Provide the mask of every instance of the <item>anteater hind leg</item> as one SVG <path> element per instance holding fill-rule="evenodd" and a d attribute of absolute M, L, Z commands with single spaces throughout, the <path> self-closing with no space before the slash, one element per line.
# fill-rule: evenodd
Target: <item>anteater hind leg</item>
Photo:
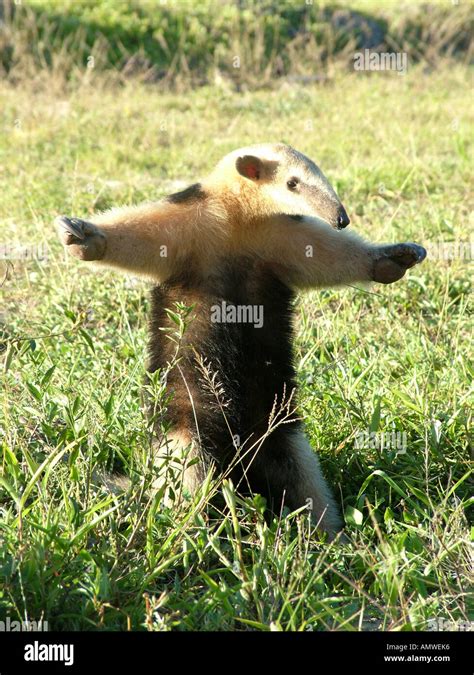
<path fill-rule="evenodd" d="M 153 483 L 153 491 L 156 492 L 166 485 L 164 495 L 166 501 L 170 501 L 170 490 L 174 492 L 175 497 L 174 501 L 182 499 L 183 492 L 193 496 L 204 482 L 209 468 L 204 461 L 198 445 L 188 431 L 176 431 L 168 434 L 167 438 L 155 443 L 153 461 L 157 476 Z"/>
<path fill-rule="evenodd" d="M 260 459 L 256 464 L 258 489 L 264 486 L 262 490 L 270 499 L 272 510 L 278 512 L 283 502 L 291 509 L 296 509 L 306 505 L 312 514 L 312 520 L 319 530 L 328 534 L 330 540 L 334 538 L 341 528 L 341 521 L 336 503 L 324 478 L 320 466 L 318 457 L 301 431 L 286 432 L 278 441 L 278 446 L 284 440 L 284 452 L 272 452 L 272 437 L 269 438 L 268 445 Z"/>

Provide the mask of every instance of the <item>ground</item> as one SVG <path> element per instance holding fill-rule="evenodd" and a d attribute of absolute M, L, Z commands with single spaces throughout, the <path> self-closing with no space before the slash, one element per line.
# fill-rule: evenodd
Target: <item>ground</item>
<path fill-rule="evenodd" d="M 4 383 L 0 396 L 2 445 L 0 547 L 0 618 L 47 620 L 51 629 L 230 629 L 293 630 L 424 629 L 444 621 L 462 622 L 468 618 L 469 394 L 473 375 L 469 355 L 469 235 L 473 217 L 468 185 L 472 155 L 472 103 L 468 75 L 461 65 L 430 72 L 420 66 L 406 73 L 336 73 L 324 83 L 307 87 L 288 82 L 274 91 L 235 94 L 223 85 L 179 95 L 132 83 L 118 89 L 84 81 L 71 94 L 56 86 L 0 87 L 1 125 L 0 207 L 2 256 L 11 258 L 24 246 L 31 260 L 0 261 L 2 284 L 1 322 Z M 150 434 L 143 405 L 148 299 L 148 284 L 109 272 L 96 273 L 63 254 L 51 221 L 61 213 L 85 217 L 108 206 L 159 198 L 206 173 L 223 154 L 240 145 L 278 140 L 289 143 L 315 160 L 335 186 L 351 218 L 351 228 L 378 242 L 416 241 L 428 247 L 429 258 L 394 286 L 347 287 L 308 294 L 299 299 L 296 317 L 296 361 L 300 386 L 299 411 L 344 513 L 349 544 L 327 544 L 310 535 L 307 515 L 298 513 L 265 525 L 261 500 L 242 502 L 226 484 L 224 513 L 207 512 L 202 502 L 179 510 L 165 509 L 142 490 Z M 119 497 L 94 487 L 92 472 L 112 464 L 134 477 L 132 489 Z M 363 432 L 399 432 L 399 447 L 377 447 Z M 160 405 L 165 398 L 156 382 L 152 394 Z"/>

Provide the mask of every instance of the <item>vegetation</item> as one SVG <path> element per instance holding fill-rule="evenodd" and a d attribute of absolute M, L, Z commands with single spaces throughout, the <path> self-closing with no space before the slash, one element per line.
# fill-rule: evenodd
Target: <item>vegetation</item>
<path fill-rule="evenodd" d="M 0 34 L 0 67 L 11 80 L 17 81 L 26 75 L 38 80 L 51 74 L 73 84 L 83 76 L 84 69 L 103 71 L 122 80 L 132 76 L 173 88 L 225 80 L 228 85 L 238 89 L 271 86 L 283 78 L 325 78 L 334 66 L 352 70 L 354 50 L 367 48 L 407 53 L 411 64 L 420 61 L 434 68 L 446 56 L 467 64 L 473 56 L 472 38 L 474 26 L 472 4 L 442 1 L 432 3 L 406 2 L 401 6 L 397 0 L 386 0 L 382 3 L 358 0 L 347 7 L 334 2 L 306 2 L 262 0 L 219 1 L 159 0 L 33 0 L 23 4 L 4 0 L 4 24 Z"/>
<path fill-rule="evenodd" d="M 15 85 L 14 78 L 0 84 L 1 126 L 0 217 L 4 258 L 0 263 L 2 388 L 0 394 L 0 619 L 48 621 L 50 629 L 307 630 L 426 629 L 430 622 L 468 620 L 470 585 L 468 511 L 470 504 L 470 403 L 473 375 L 469 352 L 470 335 L 468 251 L 445 260 L 439 242 L 469 241 L 473 209 L 468 197 L 472 154 L 472 114 L 469 73 L 465 64 L 441 63 L 431 72 L 420 63 L 405 74 L 331 71 L 325 81 L 307 86 L 294 80 L 268 91 L 239 91 L 219 81 L 181 96 L 129 78 L 115 86 L 98 72 L 91 79 L 86 68 L 66 88 L 52 56 L 51 64 Z M 228 484 L 206 487 L 201 498 L 180 508 L 165 507 L 148 495 L 150 430 L 142 402 L 146 355 L 147 284 L 108 272 L 96 273 L 64 256 L 51 222 L 58 213 L 84 216 L 113 205 L 156 199 L 207 172 L 223 154 L 245 143 L 284 140 L 315 159 L 336 187 L 357 231 L 376 241 L 416 241 L 426 245 L 432 256 L 395 286 L 326 290 L 303 296 L 298 304 L 296 358 L 300 387 L 299 410 L 345 513 L 348 544 L 326 544 L 311 534 L 306 513 L 292 514 L 265 524 L 261 497 L 242 501 Z M 94 473 L 114 466 L 132 477 L 132 486 L 120 495 L 109 494 L 97 484 Z M 406 433 L 406 445 L 400 448 L 354 447 L 363 431 Z M 158 379 L 148 389 L 160 411 L 166 403 Z M 223 494 L 222 508 L 207 506 L 207 497 L 215 488 Z M 17 260 L 18 246 L 26 247 L 30 259 Z M 177 338 L 183 327 L 181 311 L 177 311 Z"/>

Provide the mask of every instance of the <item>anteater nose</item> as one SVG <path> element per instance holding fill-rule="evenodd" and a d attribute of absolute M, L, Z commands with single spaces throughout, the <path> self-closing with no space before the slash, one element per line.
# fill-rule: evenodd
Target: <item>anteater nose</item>
<path fill-rule="evenodd" d="M 337 225 L 338 229 L 342 229 L 349 225 L 350 224 L 350 220 L 345 210 L 342 208 L 337 218 Z"/>

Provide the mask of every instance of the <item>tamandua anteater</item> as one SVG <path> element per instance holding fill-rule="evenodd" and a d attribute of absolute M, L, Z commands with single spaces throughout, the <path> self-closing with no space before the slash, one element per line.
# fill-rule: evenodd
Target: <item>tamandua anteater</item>
<path fill-rule="evenodd" d="M 415 244 L 375 245 L 344 229 L 350 221 L 334 190 L 318 167 L 305 156 L 285 144 L 264 144 L 239 149 L 225 156 L 205 180 L 155 203 L 113 209 L 94 217 L 92 222 L 62 216 L 55 220 L 61 241 L 73 257 L 147 277 L 158 284 L 153 288 L 149 370 L 166 369 L 173 360 L 177 365 L 167 372 L 167 388 L 171 395 L 166 414 L 171 428 L 168 438 L 159 440 L 158 461 L 165 465 L 171 456 L 185 462 L 183 484 L 194 494 L 211 467 L 230 477 L 242 492 L 252 491 L 264 495 L 273 511 L 279 511 L 283 503 L 293 510 L 308 504 L 315 524 L 332 539 L 341 527 L 337 507 L 321 472 L 317 456 L 306 439 L 299 421 L 293 420 L 269 430 L 269 420 L 277 402 L 290 395 L 297 383 L 292 358 L 292 303 L 296 290 L 358 282 L 392 283 L 402 278 L 406 270 L 424 259 L 427 251 Z M 179 345 L 179 358 L 176 363 L 176 345 L 166 337 L 166 330 L 174 325 L 168 311 L 178 302 L 192 308 L 187 327 Z M 219 405 L 205 375 L 217 378 L 225 405 Z"/>

